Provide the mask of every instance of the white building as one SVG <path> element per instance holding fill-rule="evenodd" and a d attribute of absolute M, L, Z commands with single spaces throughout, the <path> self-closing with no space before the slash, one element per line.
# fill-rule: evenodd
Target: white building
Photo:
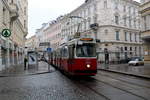
<path fill-rule="evenodd" d="M 138 12 L 139 8 L 139 3 L 136 2 L 132 0 L 102 0 L 104 1 L 97 0 L 97 21 L 99 25 L 99 28 L 97 32 L 97 37 L 102 41 L 99 44 L 98 52 L 100 52 L 99 59 L 104 59 L 104 54 L 103 56 L 104 49 L 107 49 L 109 51 L 110 57 L 110 61 L 116 61 L 128 58 L 128 57 L 137 56 L 143 56 L 143 49 L 141 41 L 141 37 L 140 30 L 141 29 L 140 16 Z"/>
<path fill-rule="evenodd" d="M 99 61 L 104 61 L 105 56 L 104 51 L 104 50 L 108 50 L 109 54 L 109 58 L 110 62 L 114 62 L 134 56 L 143 56 L 143 49 L 141 40 L 141 36 L 140 32 L 141 28 L 140 24 L 140 16 L 138 12 L 139 8 L 139 3 L 132 0 L 86 0 L 81 6 L 74 10 L 70 13 L 66 15 L 58 21 L 56 19 L 56 23 L 53 23 L 53 25 L 48 27 L 49 29 L 54 31 L 50 31 L 46 34 L 52 34 L 50 35 L 49 36 L 50 40 L 49 41 L 56 46 L 57 49 L 58 45 L 56 44 L 60 44 L 60 40 L 66 37 L 70 37 L 74 35 L 77 31 L 81 32 L 81 36 L 84 35 L 88 36 L 88 35 L 93 37 L 97 39 L 102 41 L 97 43 L 97 50 Z M 96 22 L 99 26 L 97 30 L 98 31 L 93 31 L 90 27 L 91 24 L 95 24 Z M 55 28 L 55 30 L 53 30 L 53 26 L 57 25 L 61 28 Z M 70 16 L 75 16 L 71 18 L 70 17 Z M 55 43 L 53 42 L 51 41 L 55 41 Z"/>

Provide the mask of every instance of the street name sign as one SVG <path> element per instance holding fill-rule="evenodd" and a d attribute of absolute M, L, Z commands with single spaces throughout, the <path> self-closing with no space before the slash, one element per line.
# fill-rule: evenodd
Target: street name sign
<path fill-rule="evenodd" d="M 11 36 L 11 32 L 10 29 L 3 29 L 1 35 L 4 37 L 10 37 Z"/>

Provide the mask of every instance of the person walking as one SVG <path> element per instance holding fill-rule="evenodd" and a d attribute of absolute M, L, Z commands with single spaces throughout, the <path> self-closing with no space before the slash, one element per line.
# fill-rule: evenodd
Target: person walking
<path fill-rule="evenodd" d="M 26 70 L 28 60 L 26 55 L 25 57 L 24 60 L 24 70 Z"/>

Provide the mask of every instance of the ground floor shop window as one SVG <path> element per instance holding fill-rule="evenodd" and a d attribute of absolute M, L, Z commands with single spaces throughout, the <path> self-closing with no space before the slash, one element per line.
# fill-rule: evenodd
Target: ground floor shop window
<path fill-rule="evenodd" d="M 2 59 L 2 65 L 5 65 L 7 62 L 7 50 L 4 48 L 1 49 Z"/>

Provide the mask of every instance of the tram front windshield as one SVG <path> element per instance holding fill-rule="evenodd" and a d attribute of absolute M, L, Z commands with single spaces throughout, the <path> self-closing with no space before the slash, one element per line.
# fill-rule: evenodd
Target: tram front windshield
<path fill-rule="evenodd" d="M 82 45 L 77 45 L 76 50 L 76 56 L 79 57 L 96 57 L 96 51 L 95 44 L 91 44 L 87 43 Z"/>

